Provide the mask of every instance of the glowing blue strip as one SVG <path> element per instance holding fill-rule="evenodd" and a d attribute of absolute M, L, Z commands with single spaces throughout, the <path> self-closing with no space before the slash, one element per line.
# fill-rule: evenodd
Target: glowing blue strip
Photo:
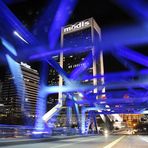
<path fill-rule="evenodd" d="M 85 108 L 83 106 L 81 113 L 81 133 L 84 134 L 85 132 Z"/>
<path fill-rule="evenodd" d="M 115 83 L 116 84 L 112 83 L 109 83 L 105 85 L 100 85 L 100 84 L 95 86 L 93 85 L 79 85 L 81 84 L 77 85 L 61 86 L 49 86 L 51 87 L 46 86 L 45 85 L 44 90 L 47 94 L 61 92 L 66 92 L 87 91 L 92 90 L 96 88 L 98 88 L 100 90 L 104 87 L 106 87 L 108 89 L 118 89 L 122 88 L 137 87 L 147 87 L 148 85 L 148 80 L 144 79 L 145 80 L 141 79 L 137 81 L 132 81 L 132 80 L 127 82 L 123 82 Z"/>
<path fill-rule="evenodd" d="M 92 57 L 92 53 L 88 53 L 90 54 L 86 57 L 85 56 L 85 60 L 83 62 L 82 61 L 80 65 L 84 65 L 82 66 L 80 66 L 76 68 L 71 72 L 71 76 L 69 76 L 73 79 L 77 79 L 80 74 L 90 67 L 91 67 L 93 61 Z"/>
<path fill-rule="evenodd" d="M 65 92 L 69 92 L 84 91 L 91 90 L 97 87 L 98 86 L 90 85 L 82 85 L 78 84 L 80 85 L 75 85 L 61 86 L 46 86 L 43 88 L 45 93 L 49 94 L 52 93 Z"/>
<path fill-rule="evenodd" d="M 44 62 L 42 64 L 41 75 L 39 76 L 41 76 L 39 85 L 40 85 L 38 89 L 39 89 L 38 92 L 37 100 L 36 113 L 37 117 L 35 123 L 35 130 L 43 131 L 45 129 L 45 125 L 43 120 L 42 119 L 42 118 L 46 111 L 46 105 L 47 97 L 47 93 L 43 91 L 45 90 L 43 89 L 45 86 L 47 79 L 47 64 L 48 63 Z"/>
<path fill-rule="evenodd" d="M 124 71 L 120 72 L 108 73 L 104 75 L 97 74 L 96 76 L 86 75 L 81 79 L 83 80 L 87 80 L 88 79 L 89 80 L 94 78 L 98 78 L 99 79 L 103 77 L 106 79 L 110 79 L 117 78 L 115 79 L 120 78 L 127 78 L 137 76 L 141 77 L 140 76 L 144 77 L 143 76 L 148 74 L 148 69 L 144 69 L 137 72 L 131 71 Z"/>
<path fill-rule="evenodd" d="M 49 35 L 49 40 L 50 48 L 53 49 L 54 49 L 57 42 L 60 34 L 61 32 L 61 27 L 65 25 L 69 18 L 72 12 L 77 1 L 78 0 L 62 0 L 59 6 L 59 8 L 56 13 L 55 17 L 52 24 L 50 28 Z"/>
<path fill-rule="evenodd" d="M 78 104 L 74 103 L 75 110 L 76 112 L 76 116 L 78 124 L 79 129 L 80 127 L 81 123 L 80 125 L 81 121 L 80 116 L 79 108 Z M 74 97 L 72 97 L 74 101 L 78 102 L 76 101 L 78 100 Z"/>
<path fill-rule="evenodd" d="M 23 41 L 28 44 L 30 44 L 22 37 L 21 36 L 17 31 L 12 32 L 15 34 L 13 35 L 15 35 L 21 39 Z"/>
<path fill-rule="evenodd" d="M 67 115 L 66 113 L 67 117 L 67 127 L 70 127 L 72 122 L 72 108 L 71 107 L 67 107 Z"/>
<path fill-rule="evenodd" d="M 80 52 L 81 50 L 81 52 L 85 51 L 89 51 L 87 50 L 91 48 L 94 46 L 89 45 L 91 46 L 82 46 L 75 48 L 61 48 L 52 50 L 47 52 L 48 51 L 44 52 L 43 52 L 39 54 L 35 54 L 30 56 L 31 61 L 32 60 L 43 59 L 54 56 L 58 55 L 62 52 L 65 54 L 63 55 L 68 55 L 74 53 L 72 54 Z M 43 46 L 42 48 L 44 48 Z"/>
<path fill-rule="evenodd" d="M 103 51 L 107 51 L 111 50 L 111 47 L 115 47 L 115 45 L 131 45 L 144 44 L 148 42 L 148 38 L 147 37 L 148 31 L 146 27 L 142 25 L 138 24 L 140 25 L 121 26 L 116 26 L 113 28 L 108 29 L 104 29 L 104 35 L 102 41 L 99 46 L 100 46 L 102 50 L 103 48 Z"/>
<path fill-rule="evenodd" d="M 125 8 L 123 9 L 129 13 L 127 14 L 130 14 L 134 16 L 135 16 L 135 18 L 143 22 L 147 22 L 148 16 L 148 8 L 146 4 L 143 2 L 145 1 L 137 0 L 132 1 L 128 0 L 119 0 L 117 1 L 113 1 L 117 4 L 121 6 L 119 7 Z"/>
<path fill-rule="evenodd" d="M 2 39 L 2 43 L 6 48 L 7 49 L 14 55 L 17 56 L 17 53 L 14 47 L 8 42 L 2 38 L 1 41 Z"/>
<path fill-rule="evenodd" d="M 120 47 L 117 52 L 119 52 L 119 54 L 125 58 L 128 58 L 126 59 L 131 60 L 144 66 L 148 67 L 148 56 L 145 56 L 137 52 L 132 50 L 125 47 Z"/>
<path fill-rule="evenodd" d="M 32 35 L 23 25 L 17 18 L 10 10 L 5 4 L 2 0 L 0 0 L 0 13 L 2 17 L 3 15 L 3 22 L 10 27 L 10 30 L 14 30 L 13 31 L 17 29 L 17 30 L 25 40 L 31 44 L 35 44 L 36 42 L 36 40 Z"/>

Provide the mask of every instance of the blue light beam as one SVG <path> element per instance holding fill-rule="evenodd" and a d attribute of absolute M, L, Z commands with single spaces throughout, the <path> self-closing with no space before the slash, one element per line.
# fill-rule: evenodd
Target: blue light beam
<path fill-rule="evenodd" d="M 17 36 L 19 38 L 24 42 L 28 44 L 30 44 L 22 37 L 21 36 L 17 31 L 14 31 L 13 34 Z"/>
<path fill-rule="evenodd" d="M 133 61 L 144 66 L 148 67 L 148 56 L 146 56 L 142 54 L 132 50 L 126 47 L 119 47 L 117 51 L 119 54 L 120 55 L 125 58 L 129 60 Z"/>
<path fill-rule="evenodd" d="M 7 50 L 9 50 L 9 52 L 13 54 L 15 56 L 17 56 L 17 53 L 15 49 L 9 42 L 2 38 L 1 40 L 3 45 L 4 45 Z"/>
<path fill-rule="evenodd" d="M 67 22 L 74 9 L 77 2 L 77 0 L 62 0 L 57 11 L 54 19 L 49 31 L 49 39 L 50 49 L 54 49 L 60 35 L 61 31 L 61 27 L 65 25 Z"/>
<path fill-rule="evenodd" d="M 45 124 L 43 120 L 42 119 L 42 118 L 46 111 L 46 105 L 47 97 L 47 93 L 44 92 L 44 88 L 46 84 L 48 75 L 48 70 L 47 72 L 48 66 L 47 62 L 43 61 L 42 64 L 41 72 L 40 76 L 41 76 L 39 85 L 38 90 L 37 102 L 36 109 L 36 113 L 37 117 L 35 121 L 35 130 L 40 131 L 44 131 L 45 127 Z"/>
<path fill-rule="evenodd" d="M 18 33 L 22 35 L 20 36 L 30 44 L 35 45 L 36 43 L 36 39 L 34 37 L 24 26 L 11 11 L 2 1 L 3 0 L 0 0 L 0 15 L 1 13 L 0 19 L 2 19 L 2 23 L 3 22 L 7 25 L 9 26 L 10 30 L 17 30 L 17 32 L 20 32 Z"/>
<path fill-rule="evenodd" d="M 114 3 L 118 5 L 124 9 L 124 10 L 128 12 L 129 15 L 133 16 L 137 19 L 141 21 L 143 24 L 143 22 L 147 22 L 148 16 L 148 5 L 145 4 L 143 0 L 132 0 L 134 1 L 128 0 L 117 0 L 119 1 L 114 1 Z"/>

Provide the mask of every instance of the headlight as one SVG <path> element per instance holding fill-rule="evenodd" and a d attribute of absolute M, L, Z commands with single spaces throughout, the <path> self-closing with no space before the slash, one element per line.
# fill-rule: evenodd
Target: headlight
<path fill-rule="evenodd" d="M 108 130 L 106 130 L 105 129 L 104 134 L 108 134 Z"/>

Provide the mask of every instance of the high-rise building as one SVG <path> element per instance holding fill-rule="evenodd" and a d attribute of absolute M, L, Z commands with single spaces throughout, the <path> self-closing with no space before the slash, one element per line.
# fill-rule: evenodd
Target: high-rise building
<path fill-rule="evenodd" d="M 80 79 L 80 83 L 83 84 L 89 84 L 96 85 L 99 83 L 103 83 L 103 79 L 102 78 L 99 82 L 97 79 L 87 80 L 81 80 L 82 77 L 86 75 L 93 76 L 97 74 L 104 74 L 103 60 L 103 56 L 101 50 L 99 51 L 97 46 L 94 46 L 99 44 L 101 39 L 101 32 L 99 27 L 93 18 L 90 18 L 70 25 L 68 25 L 62 28 L 61 37 L 61 47 L 65 49 L 71 49 L 70 51 L 65 53 L 65 52 L 61 53 L 60 58 L 60 63 L 64 70 L 69 74 L 71 78 L 76 80 Z M 73 92 L 73 96 L 78 99 L 82 99 L 81 92 Z M 76 117 L 75 112 L 72 117 L 73 123 L 76 123 L 74 116 Z M 97 89 L 93 89 L 95 90 L 90 91 L 90 93 L 97 93 Z M 61 83 L 65 84 L 64 80 L 60 77 Z M 65 105 L 63 108 L 67 109 L 66 108 Z M 79 111 L 81 107 L 79 105 Z M 87 68 L 83 70 L 86 66 Z"/>
<path fill-rule="evenodd" d="M 89 19 L 70 25 L 63 27 L 61 31 L 61 48 L 66 49 L 71 49 L 67 51 L 69 52 L 61 52 L 60 56 L 57 62 L 59 62 L 61 67 L 70 75 L 70 78 L 75 79 L 80 78 L 80 83 L 83 84 L 89 84 L 96 85 L 99 83 L 103 84 L 103 79 L 99 80 L 95 79 L 95 78 L 91 80 L 81 80 L 82 76 L 89 75 L 89 76 L 93 76 L 97 74 L 102 74 L 104 73 L 103 60 L 103 56 L 101 51 L 100 49 L 99 51 L 97 46 L 100 42 L 101 36 L 100 28 L 99 27 L 93 18 L 89 18 Z M 59 117 L 60 121 L 62 118 L 62 124 L 64 123 L 65 125 L 67 116 L 71 114 L 70 112 L 72 111 L 74 113 L 72 116 L 72 123 L 77 124 L 76 118 L 77 118 L 75 113 L 73 109 L 71 111 L 67 107 L 67 104 L 63 104 L 63 106 L 60 112 Z M 61 86 L 66 84 L 66 83 L 61 76 L 57 77 L 58 75 L 54 69 L 50 67 L 50 71 L 49 76 L 52 76 L 49 80 L 49 84 L 52 85 L 59 85 Z M 58 99 L 62 98 L 62 93 L 57 94 L 50 95 L 49 94 L 47 103 L 51 106 L 55 106 L 57 102 L 56 99 Z M 76 91 L 72 93 L 72 96 L 78 99 L 82 99 L 81 92 Z M 93 89 L 95 90 L 90 91 L 90 93 L 97 93 L 97 89 Z M 77 111 L 79 110 L 80 111 L 81 106 L 77 106 Z M 54 82 L 57 81 L 58 79 L 58 83 Z M 79 69 L 78 71 L 75 69 Z M 49 110 L 52 108 L 48 108 Z M 70 111 L 68 114 L 68 110 Z M 85 68 L 84 70 L 82 69 Z M 81 71 L 80 73 L 78 72 Z M 69 103 L 71 102 L 66 102 Z"/>
<path fill-rule="evenodd" d="M 89 67 L 85 70 L 85 74 L 88 74 L 93 76 L 97 74 L 97 73 L 102 74 L 104 73 L 102 52 L 97 53 L 95 47 L 91 45 L 94 45 L 97 41 L 97 44 L 99 44 L 101 37 L 101 32 L 99 27 L 93 18 L 89 18 L 89 19 L 79 22 L 75 23 L 76 24 L 66 26 L 62 28 L 61 35 L 61 47 L 64 48 L 70 48 L 75 49 L 73 48 L 77 49 L 73 51 L 71 49 L 70 53 L 63 53 L 63 56 L 57 56 L 54 58 L 69 75 L 74 69 L 79 67 L 83 65 L 84 68 L 85 66 L 84 59 L 89 55 L 91 55 L 92 60 L 91 58 L 88 62 L 92 61 L 92 63 L 90 67 Z M 48 83 L 50 86 L 55 85 L 59 85 L 59 79 L 64 80 L 59 75 L 55 69 L 50 66 L 49 69 L 49 76 Z M 56 104 L 58 99 L 58 94 L 52 94 L 54 95 L 49 94 L 48 99 L 47 106 L 52 106 Z M 92 84 L 96 85 L 98 83 L 96 79 L 94 79 L 90 81 L 86 80 L 80 82 L 83 83 L 87 84 Z M 95 54 L 99 54 L 99 58 L 97 60 Z M 64 82 L 61 83 L 64 84 Z"/>
<path fill-rule="evenodd" d="M 12 75 L 9 70 L 5 73 L 3 79 L 2 96 L 0 104 L 3 104 L 3 115 L 5 118 L 5 120 L 3 119 L 2 118 L 1 123 L 13 124 L 32 124 L 33 126 L 34 118 L 35 118 L 37 95 L 38 91 L 39 75 L 37 71 L 31 68 L 31 66 L 30 66 L 25 63 L 21 62 L 20 66 L 21 68 L 22 74 L 17 77 L 17 78 L 13 76 Z M 18 83 L 16 87 L 15 80 L 16 79 L 18 79 L 18 82 L 22 82 L 19 80 L 23 79 L 23 83 Z M 20 90 L 21 91 L 25 94 L 22 96 L 18 95 Z"/>
<path fill-rule="evenodd" d="M 70 54 L 69 52 L 67 57 L 67 55 L 63 53 L 63 69 L 75 79 L 75 77 L 80 77 L 80 80 L 82 75 L 91 75 L 93 76 L 97 74 L 104 74 L 103 60 L 103 56 L 101 50 L 99 51 L 95 45 L 99 45 L 101 38 L 101 31 L 99 27 L 93 18 L 89 18 L 89 19 L 84 20 L 71 25 L 66 26 L 62 28 L 61 39 L 61 46 L 64 48 L 71 48 Z M 98 79 L 92 79 L 94 80 L 89 80 L 81 81 L 81 83 L 86 84 L 91 84 L 96 85 L 100 82 L 96 80 Z M 81 72 L 81 73 L 73 69 L 78 69 L 80 66 Z M 84 68 L 82 67 L 87 67 L 85 70 L 81 70 Z M 93 92 L 97 92 L 96 88 Z M 85 58 L 87 58 L 86 62 Z M 76 74 L 79 73 L 78 75 Z"/>

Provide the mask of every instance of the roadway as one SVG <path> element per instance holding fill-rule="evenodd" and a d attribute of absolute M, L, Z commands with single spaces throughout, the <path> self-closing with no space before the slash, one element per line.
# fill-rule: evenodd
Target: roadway
<path fill-rule="evenodd" d="M 1 148 L 38 148 L 148 148 L 148 136 L 130 135 L 123 135 L 123 136 L 118 135 L 100 136 L 99 135 L 97 136 L 85 137 L 70 139 L 61 140 L 57 141 L 43 142 L 39 143 L 25 144 L 17 145 L 2 147 Z"/>

